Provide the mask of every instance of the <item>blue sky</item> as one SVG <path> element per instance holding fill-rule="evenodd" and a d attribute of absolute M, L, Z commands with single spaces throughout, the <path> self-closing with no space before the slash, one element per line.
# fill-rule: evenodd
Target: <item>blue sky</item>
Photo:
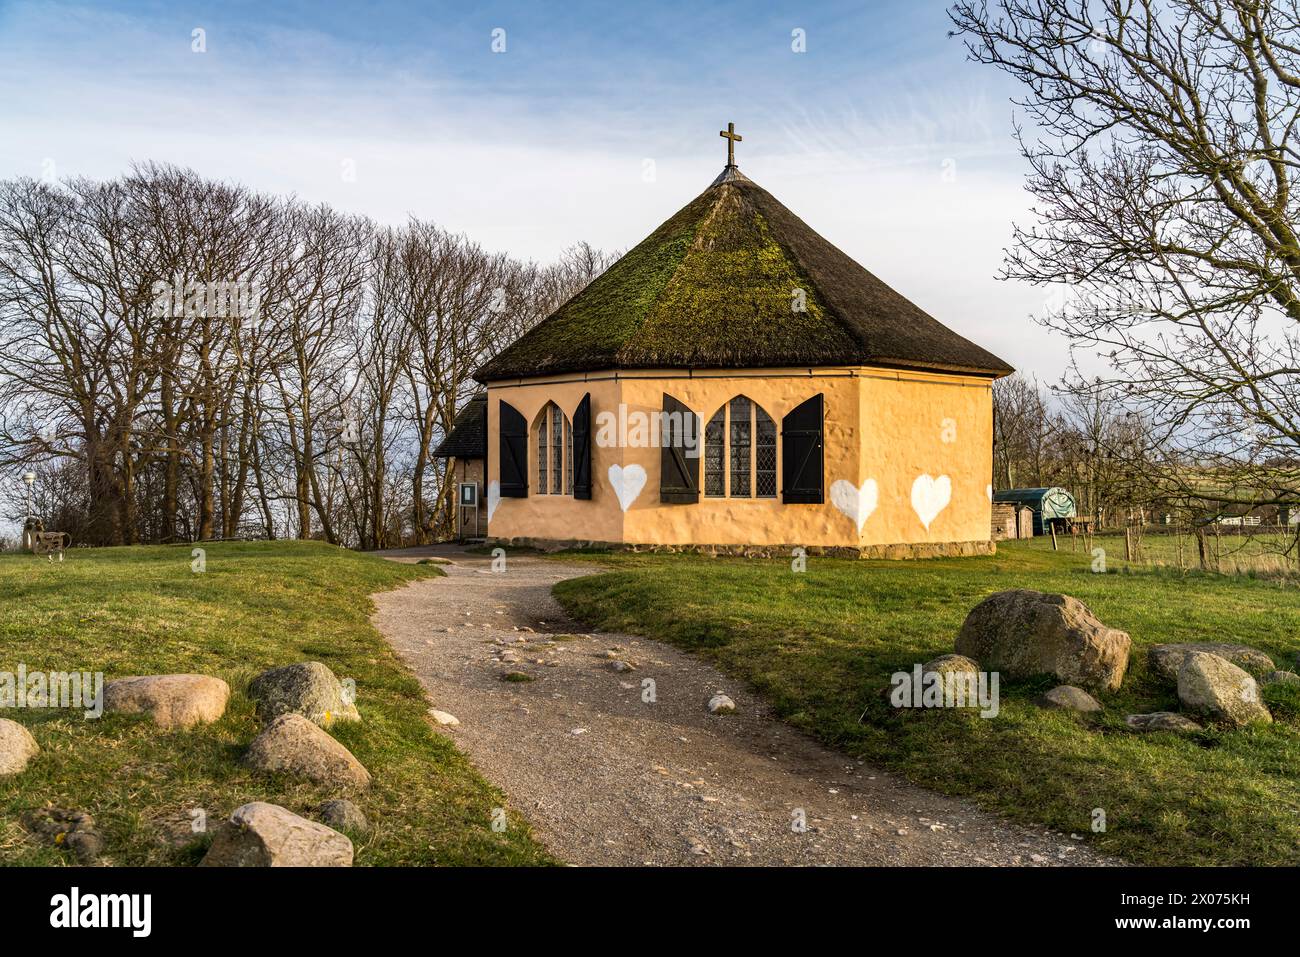
<path fill-rule="evenodd" d="M 941 320 L 1019 366 L 1053 379 L 1065 362 L 1064 345 L 1028 322 L 1047 297 L 1042 291 L 993 281 L 1013 220 L 1029 220 L 1022 165 L 1011 137 L 1011 88 L 1001 74 L 968 62 L 939 2 L 598 4 L 592 3 L 44 3 L 0 0 L 0 175 L 113 176 L 134 160 L 155 159 L 397 222 L 414 213 L 521 256 L 545 260 L 580 238 L 612 249 L 631 246 L 706 186 L 726 159 L 718 131 L 730 119 L 745 138 L 736 148 L 740 167 L 824 235 Z M 505 52 L 493 52 L 493 30 L 504 30 Z M 206 51 L 192 51 L 194 30 L 203 29 Z M 806 53 L 791 49 L 796 29 L 806 38 Z"/>

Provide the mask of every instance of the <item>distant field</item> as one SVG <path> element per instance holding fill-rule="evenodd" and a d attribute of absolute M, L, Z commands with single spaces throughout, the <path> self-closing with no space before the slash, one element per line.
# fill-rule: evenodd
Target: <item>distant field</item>
<path fill-rule="evenodd" d="M 104 671 L 106 679 L 137 674 L 196 671 L 226 679 L 234 694 L 223 720 L 183 732 L 159 733 L 146 718 L 114 716 L 85 721 L 80 712 L 0 710 L 0 715 L 26 724 L 43 750 L 22 775 L 0 779 L 0 864 L 65 864 L 69 857 L 57 848 L 33 844 L 20 824 L 22 812 L 47 804 L 92 812 L 107 841 L 106 859 L 117 864 L 192 864 L 203 855 L 208 835 L 176 848 L 160 839 L 170 821 L 187 823 L 197 807 L 214 823 L 248 800 L 268 800 L 307 816 L 323 800 L 336 795 L 314 786 L 256 777 L 237 762 L 259 727 L 244 690 L 251 677 L 269 666 L 318 659 L 342 678 L 355 678 L 362 723 L 331 729 L 375 776 L 371 791 L 357 799 L 373 824 L 372 834 L 356 843 L 358 865 L 533 864 L 548 861 L 523 822 L 512 815 L 503 833 L 491 830 L 493 808 L 507 805 L 445 738 L 432 731 L 422 689 L 369 624 L 370 594 L 439 572 L 434 566 L 400 565 L 316 543 L 207 544 L 206 573 L 192 573 L 190 546 L 73 550 L 62 565 L 22 555 L 0 556 L 0 670 Z"/>
<path fill-rule="evenodd" d="M 1124 567 L 1122 542 L 1105 575 L 1091 572 L 1092 555 L 1040 541 L 1000 543 L 996 557 L 903 562 L 809 559 L 806 573 L 793 573 L 789 562 L 642 554 L 575 556 L 612 566 L 611 573 L 561 582 L 554 591 L 570 613 L 594 626 L 654 636 L 694 651 L 768 696 L 785 720 L 851 755 L 895 769 L 921 784 L 962 796 L 1010 816 L 1087 836 L 1102 850 L 1141 864 L 1300 864 L 1300 693 L 1279 685 L 1263 690 L 1277 723 L 1239 731 L 1211 730 L 1191 736 L 1133 734 L 1124 725 L 1125 714 L 1178 709 L 1175 691 L 1146 668 L 1145 648 L 1164 641 L 1220 640 L 1247 643 L 1270 654 L 1281 668 L 1293 668 L 1300 648 L 1300 589 L 1284 581 Z M 991 720 L 953 711 L 899 712 L 883 694 L 891 674 L 953 650 L 953 640 L 969 609 L 992 592 L 1017 587 L 1069 593 L 1085 601 L 1104 622 L 1131 632 L 1135 646 L 1122 691 L 1101 697 L 1105 710 L 1097 718 L 1041 710 L 1031 702 L 1051 681 L 1003 683 L 1001 715 Z M 1093 833 L 1094 808 L 1106 815 L 1105 833 Z"/>

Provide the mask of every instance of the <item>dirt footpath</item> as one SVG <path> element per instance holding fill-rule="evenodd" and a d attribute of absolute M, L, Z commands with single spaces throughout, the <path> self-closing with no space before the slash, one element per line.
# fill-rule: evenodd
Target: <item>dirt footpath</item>
<path fill-rule="evenodd" d="M 581 865 L 1090 865 L 1113 863 L 1089 850 L 1079 838 L 1016 825 L 828 750 L 776 720 L 762 701 L 697 658 L 655 641 L 618 634 L 588 634 L 567 619 L 549 592 L 557 581 L 594 572 L 592 568 L 515 554 L 503 574 L 491 571 L 491 558 L 443 547 L 384 554 L 401 562 L 432 554 L 450 560 L 446 575 L 377 595 L 374 622 L 426 687 L 432 706 L 456 716 L 461 724 L 443 728 L 489 780 L 501 788 L 558 859 Z M 711 715 L 706 702 L 720 690 L 736 701 L 736 714 Z M 508 672 L 525 673 L 532 681 L 503 681 Z"/>

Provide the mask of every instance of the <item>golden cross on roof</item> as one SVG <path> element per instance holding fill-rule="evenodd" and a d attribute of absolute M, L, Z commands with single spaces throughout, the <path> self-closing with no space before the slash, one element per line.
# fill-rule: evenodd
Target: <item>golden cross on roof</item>
<path fill-rule="evenodd" d="M 734 148 L 735 143 L 743 140 L 742 136 L 734 132 L 734 123 L 729 123 L 726 131 L 720 131 L 719 135 L 728 140 L 728 167 L 735 167 Z"/>

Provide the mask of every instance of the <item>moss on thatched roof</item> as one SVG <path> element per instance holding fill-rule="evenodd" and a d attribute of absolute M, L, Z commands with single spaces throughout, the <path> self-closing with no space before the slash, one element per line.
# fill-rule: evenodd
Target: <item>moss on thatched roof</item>
<path fill-rule="evenodd" d="M 817 234 L 767 192 L 730 167 L 702 193 L 564 305 L 478 371 L 480 381 L 615 368 L 761 368 L 864 364 L 1000 375 L 1013 371 L 1006 363 L 939 323 Z"/>

